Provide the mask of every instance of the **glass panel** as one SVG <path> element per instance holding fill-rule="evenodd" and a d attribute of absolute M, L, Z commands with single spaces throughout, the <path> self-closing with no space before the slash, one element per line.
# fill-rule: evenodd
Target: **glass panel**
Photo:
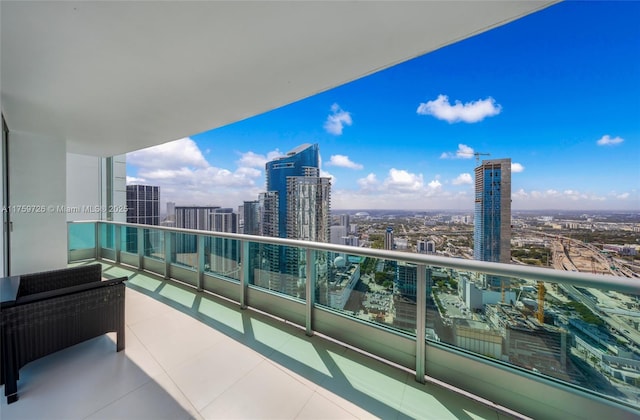
<path fill-rule="evenodd" d="M 115 229 L 120 227 L 114 225 L 104 224 L 100 224 L 100 236 L 101 248 L 108 249 L 115 249 Z"/>
<path fill-rule="evenodd" d="M 250 266 L 249 273 L 249 284 L 257 286 L 300 299 L 305 299 L 306 293 L 306 256 L 303 248 L 267 244 L 261 244 L 251 243 L 249 261 Z"/>
<path fill-rule="evenodd" d="M 164 232 L 162 231 L 150 229 L 144 229 L 144 255 L 155 259 L 164 261 L 165 257 L 164 244 Z"/>
<path fill-rule="evenodd" d="M 138 252 L 138 243 L 137 232 L 138 228 L 134 227 L 122 227 L 121 240 L 121 251 L 137 254 Z"/>
<path fill-rule="evenodd" d="M 220 276 L 239 281 L 240 277 L 240 243 L 238 240 L 223 238 L 205 237 L 205 267 L 205 271 Z"/>
<path fill-rule="evenodd" d="M 96 244 L 95 229 L 95 223 L 71 223 L 69 226 L 69 250 L 71 251 L 75 250 L 95 248 Z"/>
<path fill-rule="evenodd" d="M 640 296 L 618 292 L 518 279 L 508 279 L 471 272 L 432 268 L 433 285 L 427 309 L 427 338 L 433 340 L 440 340 L 483 356 L 503 361 L 538 375 L 547 376 L 637 405 L 640 392 L 640 333 L 639 326 Z"/>
<path fill-rule="evenodd" d="M 415 334 L 416 322 L 416 286 L 417 270 L 414 264 L 399 263 L 394 260 L 387 260 L 340 253 L 328 252 L 326 256 L 326 276 L 318 271 L 318 283 L 316 293 L 316 302 L 356 318 Z"/>
<path fill-rule="evenodd" d="M 181 233 L 171 233 L 172 241 L 172 248 L 171 263 L 184 267 L 190 268 L 196 271 L 198 266 L 197 239 L 197 235 Z"/>

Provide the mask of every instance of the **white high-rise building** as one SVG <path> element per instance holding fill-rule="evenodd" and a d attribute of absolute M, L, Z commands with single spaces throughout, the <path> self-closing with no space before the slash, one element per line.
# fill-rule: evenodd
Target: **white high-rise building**
<path fill-rule="evenodd" d="M 341 226 L 331 226 L 330 229 L 331 234 L 330 232 L 331 243 L 334 244 L 342 244 L 344 243 L 343 238 L 347 236 L 347 231 L 345 226 L 339 225 Z"/>
<path fill-rule="evenodd" d="M 345 227 L 347 232 L 350 232 L 350 215 L 348 214 L 341 214 L 340 217 L 340 225 Z"/>
<path fill-rule="evenodd" d="M 394 241 L 393 228 L 391 227 L 387 227 L 384 238 L 384 249 L 389 250 L 393 250 L 394 248 Z"/>
<path fill-rule="evenodd" d="M 318 242 L 330 242 L 330 195 L 331 187 L 330 178 L 311 176 L 287 177 L 287 238 L 313 241 Z"/>

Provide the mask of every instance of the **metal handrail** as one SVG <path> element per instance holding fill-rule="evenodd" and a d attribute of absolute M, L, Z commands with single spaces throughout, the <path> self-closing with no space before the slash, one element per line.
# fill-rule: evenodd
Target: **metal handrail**
<path fill-rule="evenodd" d="M 417 264 L 453 269 L 460 271 L 469 271 L 535 281 L 540 281 L 573 285 L 581 287 L 589 287 L 634 294 L 640 294 L 640 279 L 635 279 L 608 275 L 578 272 L 573 272 L 544 268 L 511 264 L 507 264 L 421 254 L 349 246 L 281 238 L 177 228 L 97 220 L 67 222 L 72 224 L 98 223 L 112 225 L 198 235 L 267 244 L 296 247 L 308 249 L 341 253 L 384 259 L 394 260 Z"/>

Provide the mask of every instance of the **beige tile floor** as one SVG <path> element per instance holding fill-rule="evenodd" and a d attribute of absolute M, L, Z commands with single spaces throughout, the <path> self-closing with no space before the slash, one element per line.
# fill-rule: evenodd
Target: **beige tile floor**
<path fill-rule="evenodd" d="M 234 419 L 350 419 L 354 418 L 495 419 L 509 418 L 503 412 L 436 385 L 416 383 L 414 375 L 317 336 L 307 337 L 300 328 L 249 310 L 240 310 L 237 304 L 172 283 L 165 282 L 148 274 L 104 264 L 104 272 L 106 277 L 129 276 L 126 300 L 126 350 L 116 353 L 114 333 L 99 337 L 28 364 L 20 372 L 19 401 L 8 406 L 2 397 L 0 408 L 0 419 Z"/>

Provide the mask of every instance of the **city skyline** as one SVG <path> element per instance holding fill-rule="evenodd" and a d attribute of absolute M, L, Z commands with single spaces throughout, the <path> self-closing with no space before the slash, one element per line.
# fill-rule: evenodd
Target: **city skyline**
<path fill-rule="evenodd" d="M 474 153 L 481 153 L 478 160 L 511 158 L 513 210 L 640 210 L 639 172 L 640 150 L 640 31 L 634 21 L 640 14 L 640 2 L 591 3 L 564 2 L 495 29 L 317 95 L 225 127 L 127 155 L 127 181 L 161 186 L 164 200 L 182 203 L 234 207 L 257 197 L 265 188 L 265 163 L 301 143 L 319 143 L 322 158 L 321 175 L 332 177 L 332 209 L 473 210 L 473 173 L 476 163 Z"/>

